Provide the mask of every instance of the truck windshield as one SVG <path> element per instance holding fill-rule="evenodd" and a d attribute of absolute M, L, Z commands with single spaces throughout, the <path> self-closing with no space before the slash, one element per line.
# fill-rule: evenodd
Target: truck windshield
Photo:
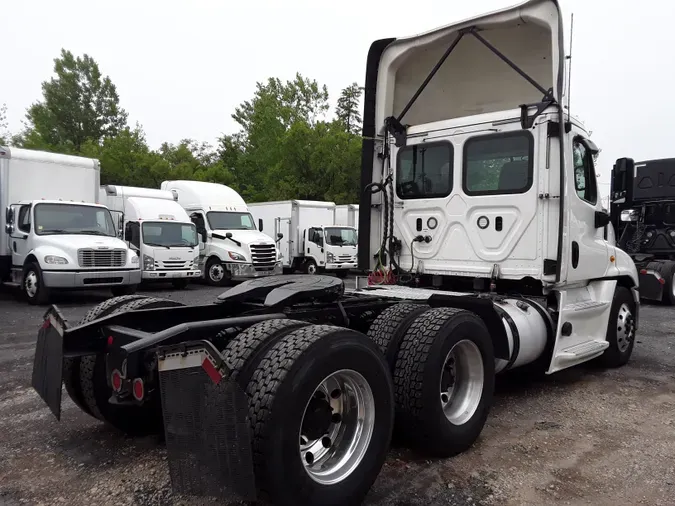
<path fill-rule="evenodd" d="M 38 235 L 69 234 L 86 235 L 96 235 L 116 237 L 116 230 L 108 208 L 62 203 L 40 203 L 35 206 L 35 230 Z"/>
<path fill-rule="evenodd" d="M 220 212 L 212 211 L 207 213 L 207 218 L 209 225 L 212 230 L 255 230 L 254 221 L 250 213 L 236 212 Z"/>
<path fill-rule="evenodd" d="M 149 246 L 176 247 L 194 247 L 198 244 L 196 226 L 191 223 L 181 223 L 166 221 L 164 222 L 143 222 L 142 226 L 143 242 Z"/>
<path fill-rule="evenodd" d="M 335 227 L 330 227 L 325 229 L 325 240 L 328 245 L 341 246 L 357 246 L 357 234 L 355 229 Z"/>

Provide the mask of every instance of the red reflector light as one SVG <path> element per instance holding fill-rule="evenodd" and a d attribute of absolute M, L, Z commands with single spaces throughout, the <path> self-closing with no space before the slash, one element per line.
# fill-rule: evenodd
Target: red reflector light
<path fill-rule="evenodd" d="M 144 396 L 144 384 L 142 379 L 138 378 L 137 378 L 133 380 L 133 394 L 134 398 L 138 401 L 142 400 Z"/>
<path fill-rule="evenodd" d="M 112 346 L 113 342 L 114 341 L 113 336 L 109 336 L 107 340 L 107 342 L 108 346 Z"/>
<path fill-rule="evenodd" d="M 641 269 L 640 272 L 640 274 L 645 275 L 647 274 L 647 270 L 645 269 Z"/>
<path fill-rule="evenodd" d="M 665 279 L 663 278 L 659 278 L 659 283 L 663 285 L 665 285 Z"/>
<path fill-rule="evenodd" d="M 122 377 L 119 371 L 118 370 L 114 370 L 111 375 L 111 381 L 112 387 L 115 392 L 119 392 L 121 390 L 122 384 Z"/>
<path fill-rule="evenodd" d="M 43 322 L 42 327 L 44 329 L 46 329 L 50 327 L 51 323 L 49 319 L 47 319 Z"/>

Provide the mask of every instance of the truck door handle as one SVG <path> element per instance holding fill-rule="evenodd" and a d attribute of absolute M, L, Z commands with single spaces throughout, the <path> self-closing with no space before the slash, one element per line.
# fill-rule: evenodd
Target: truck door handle
<path fill-rule="evenodd" d="M 503 225 L 503 220 L 501 216 L 497 216 L 495 220 L 495 227 L 496 231 L 502 231 Z"/>

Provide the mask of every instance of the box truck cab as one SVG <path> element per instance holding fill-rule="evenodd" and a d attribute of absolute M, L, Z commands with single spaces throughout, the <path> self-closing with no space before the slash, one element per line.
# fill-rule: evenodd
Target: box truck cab
<path fill-rule="evenodd" d="M 207 283 L 212 285 L 221 286 L 229 282 L 273 275 L 281 274 L 282 270 L 279 253 L 274 240 L 256 229 L 255 223 L 244 200 L 237 192 L 227 186 L 215 183 L 192 181 L 164 181 L 161 185 L 161 190 L 170 191 L 176 196 L 178 202 L 186 211 L 196 226 L 199 242 L 199 266 Z"/>
<path fill-rule="evenodd" d="M 315 274 L 319 272 L 334 272 L 340 277 L 345 277 L 350 270 L 357 267 L 357 245 L 358 239 L 356 229 L 352 226 L 336 225 L 336 205 L 332 202 L 291 200 L 283 201 L 249 204 L 250 211 L 258 223 L 258 228 L 279 238 L 279 246 L 284 269 L 288 272 L 299 270 L 309 274 Z"/>
<path fill-rule="evenodd" d="M 175 288 L 184 289 L 191 279 L 199 279 L 201 275 L 199 268 L 199 245 L 196 228 L 185 211 L 177 202 L 172 192 L 155 189 L 109 185 L 100 188 L 100 203 L 106 204 L 119 221 L 124 240 L 139 256 L 143 281 L 170 281 Z"/>
<path fill-rule="evenodd" d="M 96 202 L 99 188 L 100 172 L 98 160 L 23 149 L 0 147 L 0 220 L 5 226 L 0 238 L 0 279 L 20 288 L 28 301 L 35 304 L 48 302 L 51 289 L 96 288 L 111 287 L 115 295 L 134 293 L 140 281 L 139 258 L 117 236 L 117 231 L 109 210 Z"/>

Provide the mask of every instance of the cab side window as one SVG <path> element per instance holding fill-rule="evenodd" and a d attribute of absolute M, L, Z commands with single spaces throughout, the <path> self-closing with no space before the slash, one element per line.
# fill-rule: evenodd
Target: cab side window
<path fill-rule="evenodd" d="M 579 198 L 593 205 L 597 204 L 597 183 L 595 174 L 592 154 L 580 139 L 575 139 L 573 145 L 573 160 L 575 189 Z"/>
<path fill-rule="evenodd" d="M 30 233 L 31 227 L 31 205 L 25 205 L 20 207 L 17 223 L 18 228 L 21 232 Z"/>

